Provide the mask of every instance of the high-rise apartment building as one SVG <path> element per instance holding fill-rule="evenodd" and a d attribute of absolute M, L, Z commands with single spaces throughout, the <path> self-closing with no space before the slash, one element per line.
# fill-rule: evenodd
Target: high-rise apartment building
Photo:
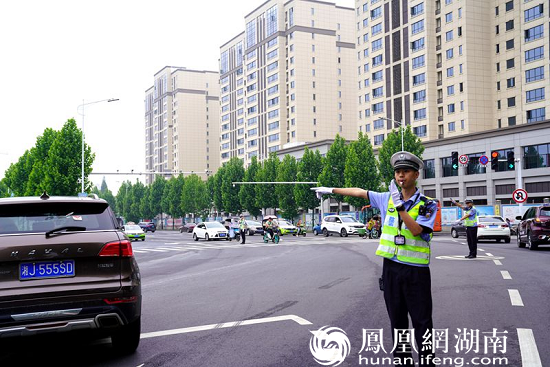
<path fill-rule="evenodd" d="M 145 146 L 146 158 L 145 167 L 147 171 L 159 173 L 181 173 L 187 174 L 194 172 L 204 176 L 207 172 L 216 171 L 219 165 L 219 73 L 210 71 L 199 71 L 178 67 L 166 66 L 154 75 L 154 85 L 146 91 L 145 100 L 145 131 L 146 139 Z M 146 177 L 149 184 L 155 175 L 151 175 Z"/>
<path fill-rule="evenodd" d="M 354 13 L 353 9 L 337 6 L 333 3 L 309 0 L 268 0 L 245 17 L 245 31 L 220 47 L 220 142 L 221 164 L 233 157 L 239 157 L 247 163 L 254 155 L 263 160 L 270 153 L 289 145 L 334 138 L 337 133 L 348 139 L 356 138 L 357 126 L 355 117 L 357 106 L 355 91 L 355 44 Z"/>
<path fill-rule="evenodd" d="M 498 0 L 486 1 L 464 0 L 356 0 L 356 10 L 359 104 L 358 112 L 359 130 L 367 133 L 376 148 L 396 124 L 383 118 L 392 119 L 412 126 L 413 132 L 424 140 L 439 139 L 488 130 L 503 126 L 539 121 L 545 118 L 545 109 L 549 104 L 545 96 L 545 88 L 548 84 L 548 57 L 548 25 L 547 16 L 543 17 L 544 7 L 542 0 Z"/>

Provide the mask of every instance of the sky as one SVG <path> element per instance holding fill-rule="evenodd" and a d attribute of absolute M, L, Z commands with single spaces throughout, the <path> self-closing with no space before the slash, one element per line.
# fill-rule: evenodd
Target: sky
<path fill-rule="evenodd" d="M 167 65 L 199 70 L 218 70 L 219 47 L 244 30 L 244 16 L 262 4 L 264 0 L 213 0 L 209 1 L 169 0 L 142 1 L 70 0 L 6 1 L 0 14 L 0 48 L 2 55 L 0 59 L 0 105 L 2 112 L 0 119 L 0 179 L 4 177 L 4 171 L 26 151 L 34 146 L 37 138 L 47 128 L 60 129 L 69 118 L 74 118 L 82 129 L 82 119 L 78 107 L 82 104 L 118 97 L 116 102 L 102 102 L 85 106 L 84 127 L 85 139 L 96 155 L 93 172 L 141 172 L 145 171 L 144 134 L 144 93 L 153 83 L 153 75 Z M 123 180 L 130 179 L 135 182 L 138 176 L 111 176 L 105 176 L 108 187 L 115 193 Z M 336 0 L 335 4 L 353 8 L 355 0 Z M 90 175 L 91 181 L 99 187 L 104 176 Z"/>

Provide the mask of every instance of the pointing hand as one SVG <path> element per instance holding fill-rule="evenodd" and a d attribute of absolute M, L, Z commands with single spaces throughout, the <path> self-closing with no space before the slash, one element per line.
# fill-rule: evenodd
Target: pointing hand
<path fill-rule="evenodd" d="M 322 199 L 322 195 L 328 194 L 332 194 L 333 190 L 333 188 L 325 187 L 314 187 L 310 189 L 314 191 L 315 191 L 318 199 Z"/>

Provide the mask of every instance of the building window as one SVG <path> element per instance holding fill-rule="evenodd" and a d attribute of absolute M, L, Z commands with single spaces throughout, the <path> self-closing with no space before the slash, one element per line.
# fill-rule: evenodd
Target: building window
<path fill-rule="evenodd" d="M 510 116 L 512 117 L 508 117 L 508 126 L 515 126 L 516 124 L 516 116 Z"/>
<path fill-rule="evenodd" d="M 372 76 L 373 82 L 375 82 L 383 80 L 383 71 L 378 71 L 373 73 L 372 72 Z"/>
<path fill-rule="evenodd" d="M 508 21 L 505 24 L 506 31 L 513 30 L 514 28 L 514 21 L 513 19 Z"/>
<path fill-rule="evenodd" d="M 452 22 L 452 12 L 448 12 L 450 13 L 445 14 L 445 19 L 447 23 Z"/>
<path fill-rule="evenodd" d="M 453 32 L 452 30 L 447 32 L 446 33 L 446 40 L 447 42 L 453 40 Z"/>
<path fill-rule="evenodd" d="M 550 167 L 550 144 L 543 144 L 537 145 L 527 146 L 523 147 L 523 159 L 524 161 L 523 168 L 527 169 L 542 168 Z"/>
<path fill-rule="evenodd" d="M 374 130 L 376 130 L 381 129 L 385 127 L 385 121 L 386 120 L 380 119 L 374 121 L 373 126 Z"/>
<path fill-rule="evenodd" d="M 421 108 L 423 109 L 414 110 L 413 113 L 413 117 L 415 121 L 417 120 L 421 120 L 426 118 L 426 108 Z"/>
<path fill-rule="evenodd" d="M 382 22 L 371 27 L 371 32 L 372 36 L 379 34 L 382 30 Z"/>
<path fill-rule="evenodd" d="M 527 51 L 525 51 L 525 62 L 531 62 L 536 60 L 541 59 L 544 57 L 544 46 L 539 46 L 541 47 L 534 48 Z"/>
<path fill-rule="evenodd" d="M 379 97 L 383 96 L 384 92 L 383 94 L 383 87 L 380 87 L 373 89 L 372 94 L 373 92 L 373 98 Z"/>
<path fill-rule="evenodd" d="M 380 38 L 381 39 L 374 40 L 372 43 L 371 47 L 373 52 L 378 50 L 382 48 L 382 39 Z"/>
<path fill-rule="evenodd" d="M 543 16 L 543 4 L 540 4 L 532 8 L 528 9 L 524 11 L 525 21 L 525 23 Z"/>
<path fill-rule="evenodd" d="M 512 59 L 508 59 L 506 62 L 506 65 L 507 69 L 514 68 L 515 64 L 515 60 L 513 57 Z"/>
<path fill-rule="evenodd" d="M 454 95 L 455 91 L 454 93 L 454 85 L 450 85 L 452 86 L 448 86 L 447 89 L 447 94 L 448 96 L 453 95 Z"/>
<path fill-rule="evenodd" d="M 373 104 L 371 108 L 372 108 L 373 114 L 378 114 L 383 112 L 384 110 L 384 103 L 382 102 L 374 104 Z"/>
<path fill-rule="evenodd" d="M 446 69 L 446 73 L 447 77 L 451 77 L 454 76 L 454 67 L 451 67 Z"/>
<path fill-rule="evenodd" d="M 544 25 L 542 24 L 535 27 L 525 30 L 525 42 L 527 42 L 535 40 L 543 37 L 544 29 Z"/>
<path fill-rule="evenodd" d="M 450 132 L 454 132 L 456 128 L 455 126 L 455 122 L 452 122 L 448 123 L 448 131 Z"/>
<path fill-rule="evenodd" d="M 443 177 L 447 177 L 458 176 L 458 170 L 453 170 L 452 167 L 452 157 L 444 157 L 446 158 L 441 158 L 442 174 Z M 444 195 L 447 197 L 451 197 L 450 195 L 446 195 L 444 191 Z M 458 195 L 453 195 L 456 196 Z"/>
<path fill-rule="evenodd" d="M 448 111 L 449 115 L 450 113 L 454 113 L 455 111 L 455 105 L 453 102 L 452 104 L 448 104 Z"/>
<path fill-rule="evenodd" d="M 515 78 L 513 77 L 508 79 L 507 80 L 507 88 L 511 88 L 515 87 Z"/>
<path fill-rule="evenodd" d="M 371 11 L 371 20 L 372 20 L 376 19 L 382 15 L 382 7 L 380 6 L 372 10 Z"/>
<path fill-rule="evenodd" d="M 527 111 L 527 123 L 531 123 L 545 120 L 545 108 L 543 107 L 541 108 L 535 109 Z"/>
<path fill-rule="evenodd" d="M 412 68 L 415 69 L 421 67 L 423 67 L 425 64 L 425 56 L 423 55 L 412 59 Z"/>
<path fill-rule="evenodd" d="M 446 59 L 452 59 L 453 57 L 453 48 L 446 50 Z"/>
<path fill-rule="evenodd" d="M 411 25 L 411 32 L 413 35 L 418 33 L 424 31 L 424 20 L 419 20 L 421 21 L 416 22 Z"/>
<path fill-rule="evenodd" d="M 533 102 L 545 99 L 545 88 L 543 87 L 541 88 L 534 89 L 526 92 L 526 98 L 527 102 Z"/>
<path fill-rule="evenodd" d="M 509 50 L 514 48 L 514 39 L 511 39 L 506 41 L 506 50 Z"/>
<path fill-rule="evenodd" d="M 515 101 L 515 97 L 510 97 L 507 99 L 507 103 L 508 107 L 515 107 L 516 103 Z"/>
<path fill-rule="evenodd" d="M 433 159 L 429 160 L 424 160 L 424 166 L 423 170 L 424 172 L 423 177 L 424 179 L 428 179 L 435 178 L 435 160 Z"/>
<path fill-rule="evenodd" d="M 424 5 L 425 4 L 421 3 L 415 6 L 411 7 L 411 13 L 410 11 L 411 17 L 414 17 L 423 13 L 424 11 Z"/>
<path fill-rule="evenodd" d="M 479 159 L 485 153 L 477 153 L 475 154 L 468 154 L 468 158 L 469 158 L 468 164 L 466 168 L 466 173 L 467 175 L 480 174 L 485 174 L 486 172 L 486 168 L 480 164 Z"/>
<path fill-rule="evenodd" d="M 256 44 L 256 21 L 255 19 L 247 23 L 246 28 L 246 47 L 247 49 Z"/>
<path fill-rule="evenodd" d="M 513 0 L 506 2 L 505 7 L 506 12 L 512 10 L 514 7 Z"/>
<path fill-rule="evenodd" d="M 372 63 L 373 67 L 377 66 L 382 64 L 383 60 L 382 55 L 378 55 L 372 59 Z"/>
<path fill-rule="evenodd" d="M 422 74 L 414 75 L 413 78 L 413 86 L 420 85 L 425 83 L 425 73 L 420 73 Z"/>
<path fill-rule="evenodd" d="M 383 143 L 384 139 L 384 134 L 379 134 L 381 135 L 375 135 L 374 138 L 374 144 L 375 146 L 380 145 Z"/>
<path fill-rule="evenodd" d="M 413 103 L 417 103 L 422 102 L 426 100 L 426 90 L 423 90 L 413 93 Z"/>
<path fill-rule="evenodd" d="M 415 41 L 411 42 L 411 48 L 413 52 L 420 50 L 424 48 L 424 37 L 421 38 Z"/>
<path fill-rule="evenodd" d="M 508 152 L 512 152 L 515 150 L 512 148 L 507 148 L 509 149 L 498 150 L 499 156 L 498 166 L 496 171 L 498 172 L 509 171 L 513 171 L 516 169 L 514 168 L 509 168 L 507 162 L 507 156 Z"/>
<path fill-rule="evenodd" d="M 531 69 L 530 69 L 525 72 L 526 77 L 526 81 L 527 83 L 532 82 L 539 80 L 544 79 L 544 66 L 543 66 L 535 68 Z"/>

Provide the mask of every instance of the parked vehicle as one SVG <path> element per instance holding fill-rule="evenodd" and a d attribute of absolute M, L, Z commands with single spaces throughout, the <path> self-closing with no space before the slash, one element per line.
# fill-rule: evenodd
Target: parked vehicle
<path fill-rule="evenodd" d="M 511 236 L 509 227 L 505 220 L 501 216 L 493 215 L 478 215 L 478 229 L 477 236 L 478 240 L 487 239 L 495 239 L 498 243 L 503 240 L 507 243 L 510 243 Z M 459 222 L 451 227 L 451 236 L 456 239 L 460 236 L 466 236 L 466 228 L 462 222 Z"/>
<path fill-rule="evenodd" d="M 133 241 L 142 240 L 140 241 L 145 241 L 145 233 L 139 225 L 124 225 L 123 230 L 123 231 L 127 238 Z"/>
<path fill-rule="evenodd" d="M 19 197 L 0 199 L 0 286 L 0 340 L 37 335 L 50 335 L 75 332 L 104 336 L 110 336 L 114 350 L 123 353 L 132 353 L 139 346 L 141 326 L 141 288 L 139 268 L 134 257 L 131 243 L 121 230 L 122 226 L 105 200 L 87 197 L 52 197 L 44 194 L 40 197 Z"/>
<path fill-rule="evenodd" d="M 358 235 L 361 229 L 365 228 L 364 224 L 357 221 L 353 217 L 344 215 L 328 215 L 323 218 L 321 225 L 321 229 L 324 236 L 327 237 L 329 234 L 334 233 L 338 234 L 342 237 L 346 237 L 351 234 Z"/>
<path fill-rule="evenodd" d="M 153 232 L 153 234 L 156 230 L 156 226 L 154 222 L 139 222 L 138 224 L 142 229 L 145 232 Z"/>
<path fill-rule="evenodd" d="M 251 236 L 255 234 L 259 234 L 263 235 L 264 231 L 262 224 L 260 222 L 251 220 L 246 220 L 246 221 L 248 228 L 247 233 L 250 237 Z"/>
<path fill-rule="evenodd" d="M 316 236 L 322 233 L 321 226 L 322 225 L 318 224 L 313 227 L 313 234 Z"/>
<path fill-rule="evenodd" d="M 537 207 L 531 207 L 521 216 L 515 218 L 520 221 L 518 225 L 517 238 L 518 247 L 522 248 L 527 244 L 530 250 L 534 250 L 538 248 L 539 245 L 546 245 L 550 244 L 550 206 L 546 205 L 542 205 Z"/>
<path fill-rule="evenodd" d="M 196 224 L 197 223 L 186 223 L 179 227 L 179 229 L 180 233 L 184 233 L 184 232 L 188 233 L 192 233 L 194 228 L 195 228 Z"/>
<path fill-rule="evenodd" d="M 197 224 L 193 230 L 193 240 L 197 241 L 201 238 L 207 240 L 205 241 L 220 239 L 229 240 L 229 232 L 221 223 L 212 221 L 213 222 L 202 222 Z"/>

